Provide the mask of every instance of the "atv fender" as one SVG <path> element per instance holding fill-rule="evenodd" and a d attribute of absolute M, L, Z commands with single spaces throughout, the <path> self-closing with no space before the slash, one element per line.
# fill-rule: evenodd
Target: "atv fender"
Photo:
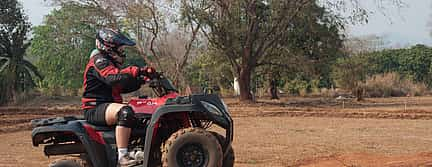
<path fill-rule="evenodd" d="M 90 137 L 87 133 L 83 125 L 84 120 L 77 120 L 75 121 L 71 121 L 64 123 L 60 124 L 55 124 L 47 126 L 42 126 L 34 128 L 32 132 L 32 141 L 34 146 L 38 146 L 41 144 L 48 144 L 53 142 L 47 139 L 49 139 L 56 136 L 67 135 L 73 134 L 77 138 L 74 140 L 79 140 L 84 147 L 94 167 L 95 166 L 104 166 L 108 167 L 109 166 L 106 155 L 104 145 L 100 144 L 93 140 L 92 141 Z M 62 142 L 68 142 L 66 139 Z"/>
<path fill-rule="evenodd" d="M 148 164 L 152 142 L 153 133 L 156 123 L 159 121 L 160 117 L 161 117 L 167 114 L 175 113 L 188 112 L 188 113 L 199 112 L 211 118 L 212 116 L 213 115 L 208 112 L 206 112 L 206 109 L 200 105 L 196 104 L 176 104 L 172 105 L 165 105 L 160 107 L 156 110 L 152 116 L 146 132 L 144 150 L 144 158 L 143 165 L 140 167 L 146 167 Z M 217 121 L 213 122 L 225 128 L 231 137 L 232 135 L 232 123 L 228 121 Z M 227 145 L 231 144 L 230 140 Z"/>

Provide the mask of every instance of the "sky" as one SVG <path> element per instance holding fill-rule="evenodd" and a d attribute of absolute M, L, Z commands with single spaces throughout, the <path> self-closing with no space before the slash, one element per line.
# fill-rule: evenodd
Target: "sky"
<path fill-rule="evenodd" d="M 391 5 L 384 5 L 388 8 L 382 13 L 376 6 L 375 0 L 361 0 L 362 5 L 369 9 L 376 12 L 370 14 L 368 23 L 363 25 L 352 25 L 348 28 L 349 34 L 356 37 L 360 36 L 371 35 L 383 36 L 391 45 L 398 45 L 402 46 L 420 44 L 424 44 L 432 46 L 432 0 L 405 0 L 406 6 L 402 8 L 391 7 Z"/>
<path fill-rule="evenodd" d="M 387 7 L 382 13 L 377 7 L 376 0 L 360 0 L 362 6 L 376 12 L 370 13 L 368 24 L 356 25 L 349 25 L 347 29 L 349 37 L 358 37 L 370 35 L 375 35 L 384 37 L 385 42 L 391 47 L 398 46 L 398 47 L 405 46 L 409 46 L 417 44 L 424 44 L 432 47 L 432 0 L 404 0 L 407 5 L 406 7 L 400 8 L 391 7 L 391 5 L 383 5 Z M 24 9 L 33 25 L 38 25 L 42 24 L 43 16 L 49 13 L 54 8 L 48 6 L 48 4 L 42 0 L 20 0 L 23 4 Z M 431 27 L 427 25 L 431 23 Z"/>
<path fill-rule="evenodd" d="M 54 7 L 50 7 L 48 3 L 43 0 L 17 0 L 22 3 L 25 13 L 29 16 L 30 22 L 31 22 L 33 26 L 42 24 L 44 15 L 48 14 L 53 8 Z"/>

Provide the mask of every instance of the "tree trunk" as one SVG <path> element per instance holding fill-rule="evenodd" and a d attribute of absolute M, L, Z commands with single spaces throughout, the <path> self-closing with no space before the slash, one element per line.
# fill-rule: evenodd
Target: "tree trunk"
<path fill-rule="evenodd" d="M 11 70 L 11 79 L 12 83 L 10 89 L 10 91 L 9 102 L 13 102 L 13 103 L 17 102 L 17 96 L 19 88 L 19 76 L 17 64 L 19 64 L 15 61 L 16 62 L 10 62 L 13 64 L 10 64 Z"/>
<path fill-rule="evenodd" d="M 240 101 L 245 102 L 252 102 L 252 96 L 250 92 L 251 88 L 250 90 L 251 71 L 251 69 L 249 68 L 244 68 L 242 69 L 241 69 L 238 82 L 239 82 L 240 92 Z"/>
<path fill-rule="evenodd" d="M 15 69 L 13 64 L 10 64 L 6 73 L 4 73 L 4 80 L 1 82 L 4 82 L 4 91 L 3 93 L 4 97 L 3 99 L 5 103 L 10 103 L 14 101 L 15 99 L 15 94 L 17 83 L 17 81 Z"/>
<path fill-rule="evenodd" d="M 357 101 L 362 101 L 364 100 L 363 95 L 364 91 L 363 87 L 358 86 L 360 87 L 355 88 L 354 93 L 355 96 Z"/>
<path fill-rule="evenodd" d="M 270 89 L 271 99 L 279 99 L 278 94 L 277 88 L 277 84 L 276 79 L 272 78 L 270 81 Z"/>

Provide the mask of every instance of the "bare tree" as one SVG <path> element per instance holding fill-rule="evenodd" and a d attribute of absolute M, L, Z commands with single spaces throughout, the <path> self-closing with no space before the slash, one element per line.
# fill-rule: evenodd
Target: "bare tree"
<path fill-rule="evenodd" d="M 152 65 L 157 65 L 158 68 L 169 73 L 167 74 L 173 78 L 175 84 L 179 86 L 184 85 L 184 78 L 183 73 L 191 54 L 192 50 L 194 50 L 194 44 L 199 34 L 200 24 L 184 24 L 180 25 L 175 23 L 177 21 L 170 21 L 173 19 L 178 20 L 176 12 L 179 9 L 172 8 L 168 2 L 149 0 L 136 2 L 128 0 L 121 0 L 117 2 L 125 1 L 119 6 L 124 6 L 121 11 L 126 14 L 125 18 L 128 24 L 124 26 L 136 37 L 139 51 L 144 55 L 149 50 L 152 54 L 153 59 L 156 63 L 151 63 L 153 60 L 145 59 Z M 190 18 L 183 21 L 191 22 Z"/>
<path fill-rule="evenodd" d="M 384 49 L 388 42 L 385 41 L 383 37 L 378 36 L 374 35 L 368 35 L 366 36 L 349 38 L 344 41 L 344 49 L 347 54 L 352 55 L 358 55 L 358 54 L 370 52 L 377 51 Z"/>
<path fill-rule="evenodd" d="M 79 18 L 81 22 L 97 26 L 103 25 L 106 27 L 115 28 L 119 28 L 118 17 L 116 14 L 115 10 L 112 5 L 111 5 L 104 0 L 46 0 L 52 2 L 51 6 L 52 5 L 55 6 L 60 6 L 60 4 L 65 3 L 77 3 L 86 6 L 86 10 L 89 14 L 88 13 L 89 18 Z"/>
<path fill-rule="evenodd" d="M 138 51 L 149 65 L 154 66 L 163 71 L 167 71 L 169 75 L 174 77 L 175 83 L 179 83 L 184 78 L 182 73 L 188 62 L 192 51 L 196 45 L 194 44 L 199 34 L 200 24 L 176 24 L 176 21 L 180 19 L 178 13 L 179 9 L 175 2 L 151 0 L 53 0 L 54 4 L 63 3 L 79 3 L 88 6 L 88 11 L 94 13 L 92 17 L 103 17 L 104 22 L 96 24 L 120 29 L 127 32 L 138 42 L 136 47 Z M 96 26 L 95 19 L 86 19 L 82 21 Z M 190 19 L 186 19 L 182 21 L 190 21 Z M 170 50 L 166 48 L 176 48 Z"/>
<path fill-rule="evenodd" d="M 158 42 L 158 50 L 164 62 L 165 66 L 170 68 L 165 68 L 165 72 L 167 72 L 171 77 L 175 85 L 179 86 L 184 87 L 189 84 L 185 79 L 184 71 L 190 59 L 198 54 L 197 45 L 193 46 L 196 39 L 196 35 L 191 34 L 177 30 L 164 34 L 162 34 L 161 38 Z"/>
<path fill-rule="evenodd" d="M 405 0 L 373 0 L 374 5 L 375 3 L 376 10 L 370 8 L 365 5 L 365 1 L 357 0 L 320 0 L 321 4 L 332 12 L 342 17 L 346 24 L 350 24 L 367 23 L 369 15 L 373 12 L 378 12 L 390 19 L 387 12 L 391 8 L 400 9 L 406 6 Z"/>

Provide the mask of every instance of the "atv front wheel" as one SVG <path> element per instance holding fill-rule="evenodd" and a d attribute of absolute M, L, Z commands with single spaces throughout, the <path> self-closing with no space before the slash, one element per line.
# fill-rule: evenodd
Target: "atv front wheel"
<path fill-rule="evenodd" d="M 162 166 L 165 167 L 221 167 L 222 163 L 223 155 L 221 147 L 216 137 L 209 132 L 201 128 L 188 128 L 186 129 L 181 129 L 171 135 L 165 143 L 163 147 L 162 154 Z"/>
<path fill-rule="evenodd" d="M 234 165 L 235 159 L 235 155 L 233 149 L 231 145 L 229 145 L 229 146 L 226 150 L 222 150 L 227 153 L 223 156 L 223 163 L 222 167 L 233 167 Z M 226 138 L 223 136 L 215 132 L 211 132 L 218 140 L 218 142 L 222 145 L 224 143 L 225 143 Z"/>
<path fill-rule="evenodd" d="M 56 160 L 48 165 L 48 167 L 89 167 L 84 160 L 77 158 L 69 159 L 62 159 Z"/>

